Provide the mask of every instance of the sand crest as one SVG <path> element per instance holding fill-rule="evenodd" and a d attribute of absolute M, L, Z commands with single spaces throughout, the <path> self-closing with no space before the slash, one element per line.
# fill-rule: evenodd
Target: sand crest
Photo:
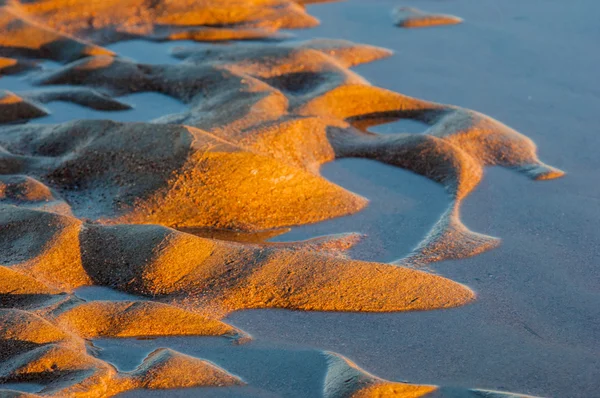
<path fill-rule="evenodd" d="M 48 113 L 45 109 L 9 91 L 0 91 L 0 123 L 5 123 L 9 122 L 20 121 L 46 116 Z"/>
<path fill-rule="evenodd" d="M 228 40 L 267 38 L 281 28 L 304 28 L 314 26 L 318 21 L 307 14 L 299 4 L 291 0 L 256 0 L 248 1 L 230 0 L 189 2 L 185 1 L 155 1 L 150 6 L 142 0 L 132 0 L 120 1 L 116 7 L 114 2 L 93 3 L 83 0 L 71 1 L 51 0 L 13 2 L 12 8 L 41 24 L 57 31 L 89 39 L 97 43 L 105 43 L 137 37 L 159 40 L 175 39 Z"/>
<path fill-rule="evenodd" d="M 0 383 L 33 381 L 42 385 L 40 396 L 111 396 L 128 390 L 243 385 L 243 380 L 210 362 L 162 347 L 152 353 L 134 370 L 126 373 L 98 358 L 93 339 L 169 336 L 221 336 L 243 344 L 251 337 L 223 320 L 234 311 L 264 308 L 310 311 L 381 312 L 422 311 L 465 306 L 477 297 L 466 285 L 415 268 L 433 261 L 471 256 L 497 246 L 498 239 L 470 231 L 460 220 L 460 204 L 481 181 L 486 166 L 502 166 L 536 180 L 553 179 L 564 173 L 539 161 L 536 146 L 530 139 L 496 120 L 472 110 L 417 99 L 373 86 L 349 68 L 390 56 L 390 50 L 339 40 L 314 40 L 298 42 L 238 43 L 226 46 L 181 47 L 172 52 L 181 62 L 170 65 L 143 64 L 120 57 L 100 46 L 125 39 L 206 41 L 279 38 L 278 29 L 314 27 L 316 19 L 307 14 L 303 4 L 314 2 L 285 0 L 151 1 L 90 2 L 86 0 L 5 1 L 0 8 L 0 73 L 14 73 L 34 66 L 36 60 L 49 59 L 66 64 L 30 75 L 39 89 L 0 93 L 0 124 L 0 149 Z M 308 224 L 356 213 L 368 205 L 368 200 L 321 177 L 320 166 L 341 158 L 367 158 L 412 171 L 443 185 L 452 202 L 427 236 L 408 257 L 391 264 L 353 260 L 345 251 L 360 239 L 355 233 L 283 244 L 242 242 L 219 237 L 242 234 L 266 237 L 286 227 Z M 131 108 L 120 97 L 149 91 L 170 96 L 187 106 L 182 113 L 166 115 L 157 110 L 155 119 L 129 124 L 108 120 L 76 120 L 51 126 L 24 123 L 49 113 L 42 104 L 68 102 L 102 111 L 119 111 Z M 328 352 L 324 388 L 325 397 L 423 396 L 438 390 L 435 386 L 389 382 L 368 374 L 344 358 Z M 414 119 L 430 126 L 423 134 L 378 135 L 365 129 L 386 119 Z M 98 286 L 134 296 L 131 300 L 85 300 L 77 296 L 78 287 Z"/>
<path fill-rule="evenodd" d="M 452 15 L 431 13 L 425 12 L 415 8 L 407 7 L 398 7 L 394 9 L 392 14 L 396 25 L 405 28 L 419 28 L 444 25 L 452 25 L 459 24 L 464 21 L 460 18 Z"/>
<path fill-rule="evenodd" d="M 326 358 L 328 366 L 324 383 L 324 398 L 367 398 L 384 397 L 413 398 L 426 397 L 430 398 L 439 397 L 461 397 L 516 398 L 536 398 L 526 395 L 476 389 L 454 388 L 442 387 L 431 385 L 419 385 L 385 380 L 370 374 L 346 358 L 338 354 L 327 352 L 323 353 Z"/>
<path fill-rule="evenodd" d="M 0 57 L 0 76 L 14 74 L 26 71 L 30 69 L 34 69 L 38 65 L 33 61 L 25 60 L 21 60 L 13 58 L 4 57 Z"/>

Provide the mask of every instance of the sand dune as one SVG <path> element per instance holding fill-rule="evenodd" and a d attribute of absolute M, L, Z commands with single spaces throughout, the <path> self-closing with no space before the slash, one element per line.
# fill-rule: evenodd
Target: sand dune
<path fill-rule="evenodd" d="M 394 396 L 412 398 L 423 397 L 436 390 L 435 386 L 405 384 L 389 382 L 367 373 L 349 360 L 337 354 L 331 353 L 325 353 L 328 363 L 328 367 L 324 383 L 324 397 L 328 398 L 347 397 L 359 397 Z"/>
<path fill-rule="evenodd" d="M 182 62 L 172 65 L 141 64 L 118 56 L 100 45 L 127 39 L 208 41 L 277 38 L 277 29 L 310 27 L 318 22 L 301 5 L 312 1 L 271 0 L 157 1 L 126 0 L 119 3 L 51 0 L 5 1 L 0 8 L 0 73 L 13 73 L 33 67 L 37 59 L 50 59 L 68 64 L 32 75 L 34 82 L 47 88 L 0 94 L 0 124 L 0 146 L 0 383 L 37 381 L 43 385 L 40 395 L 71 396 L 111 396 L 127 390 L 242 385 L 241 379 L 207 361 L 162 348 L 150 354 L 134 372 L 122 372 L 94 355 L 93 339 L 159 336 L 225 336 L 244 343 L 251 337 L 222 319 L 237 310 L 265 308 L 311 311 L 386 312 L 443 309 L 473 302 L 476 294 L 467 286 L 414 268 L 435 261 L 474 255 L 498 245 L 498 240 L 469 230 L 460 221 L 460 203 L 480 183 L 486 166 L 503 166 L 538 180 L 557 178 L 564 173 L 539 161 L 533 141 L 496 120 L 471 110 L 421 100 L 372 86 L 348 68 L 392 55 L 385 49 L 338 40 L 272 43 L 239 43 L 226 46 L 181 47 L 172 52 Z M 347 157 L 371 159 L 418 173 L 444 186 L 452 204 L 412 254 L 393 265 L 353 260 L 343 252 L 357 241 L 357 235 L 334 236 L 286 244 L 237 242 L 207 237 L 227 231 L 268 236 L 279 228 L 312 223 L 359 212 L 369 201 L 322 178 L 319 171 L 322 164 Z M 60 100 L 107 112 L 129 109 L 119 96 L 152 91 L 173 97 L 188 106 L 181 114 L 164 115 L 158 109 L 155 120 L 139 123 L 121 123 L 108 120 L 77 120 L 52 126 L 22 123 L 49 113 L 42 104 Z M 323 392 L 326 397 L 424 396 L 439 389 L 434 386 L 388 382 L 366 373 L 341 356 L 327 354 L 328 365 Z M 378 135 L 365 128 L 391 119 L 414 119 L 430 125 L 425 134 Z M 86 286 L 101 286 L 140 297 L 129 301 L 86 301 L 76 296 L 75 289 Z"/>
<path fill-rule="evenodd" d="M 57 126 L 27 126 L 5 129 L 0 139 L 6 149 L 20 153 L 12 167 L 20 169 L 19 173 L 36 176 L 63 194 L 75 214 L 108 222 L 158 223 L 168 225 L 258 230 L 317 221 L 354 212 L 363 207 L 367 201 L 307 171 L 229 143 L 209 133 L 190 127 L 178 125 L 126 124 L 104 121 L 80 121 Z"/>

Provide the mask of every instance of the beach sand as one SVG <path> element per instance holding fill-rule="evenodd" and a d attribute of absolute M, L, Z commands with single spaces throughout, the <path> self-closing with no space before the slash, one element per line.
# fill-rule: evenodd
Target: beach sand
<path fill-rule="evenodd" d="M 557 2 L 533 4 L 457 1 L 428 3 L 428 11 L 461 16 L 463 24 L 404 31 L 393 25 L 394 1 L 360 1 L 310 5 L 307 10 L 288 0 L 258 1 L 241 8 L 234 0 L 187 7 L 177 2 L 149 6 L 131 0 L 117 11 L 76 1 L 68 5 L 52 0 L 3 5 L 0 73 L 34 72 L 1 78 L 0 121 L 18 123 L 0 127 L 2 309 L 0 387 L 40 395 L 218 396 L 433 397 L 505 396 L 506 391 L 543 396 L 590 397 L 598 390 L 598 285 L 595 202 L 599 196 L 592 116 L 600 94 L 592 69 L 598 55 L 589 49 L 599 34 L 589 11 Z M 224 45 L 189 41 L 272 40 Z M 301 41 L 282 40 L 290 33 Z"/>

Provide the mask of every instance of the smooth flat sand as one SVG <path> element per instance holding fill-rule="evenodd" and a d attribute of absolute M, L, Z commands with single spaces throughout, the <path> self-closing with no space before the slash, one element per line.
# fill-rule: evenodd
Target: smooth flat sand
<path fill-rule="evenodd" d="M 474 388 L 547 396 L 590 397 L 598 389 L 598 276 L 596 255 L 598 180 L 592 117 L 600 90 L 594 82 L 592 43 L 598 36 L 591 13 L 555 2 L 549 4 L 434 2 L 427 10 L 464 17 L 463 25 L 399 31 L 390 17 L 395 1 L 351 1 L 310 6 L 307 11 L 321 20 L 319 28 L 292 32 L 300 38 L 331 37 L 395 50 L 393 57 L 353 68 L 373 85 L 430 101 L 452 104 L 488 114 L 532 138 L 545 161 L 570 173 L 557 181 L 535 183 L 512 171 L 486 167 L 484 177 L 450 172 L 444 163 L 434 173 L 418 165 L 418 146 L 393 139 L 396 133 L 423 133 L 429 126 L 409 120 L 369 127 L 370 131 L 387 135 L 379 140 L 416 152 L 417 166 L 387 159 L 376 142 L 351 138 L 346 146 L 336 131 L 328 135 L 338 161 L 319 151 L 304 159 L 297 159 L 316 147 L 270 150 L 283 144 L 257 140 L 253 149 L 313 172 L 316 166 L 324 178 L 358 195 L 349 196 L 316 179 L 330 195 L 338 195 L 343 207 L 323 206 L 322 213 L 270 214 L 259 205 L 253 218 L 244 213 L 214 214 L 187 226 L 173 209 L 160 216 L 166 205 L 144 204 L 150 212 L 117 215 L 106 200 L 112 189 L 66 194 L 61 185 L 68 177 L 62 171 L 48 208 L 64 217 L 49 222 L 60 226 L 51 241 L 73 242 L 69 231 L 81 231 L 75 218 L 114 222 L 159 223 L 172 226 L 205 238 L 240 239 L 241 244 L 207 240 L 152 227 L 114 227 L 86 225 L 75 240 L 82 246 L 60 254 L 44 252 L 25 262 L 37 249 L 28 243 L 8 241 L 7 264 L 75 295 L 58 305 L 54 290 L 2 270 L 26 295 L 6 298 L 60 325 L 68 334 L 51 340 L 37 336 L 36 344 L 54 348 L 58 366 L 95 369 L 96 376 L 75 383 L 78 389 L 107 379 L 112 392 L 131 390 L 128 396 L 327 396 L 424 396 L 459 397 L 482 396 Z M 99 73 L 85 84 L 119 90 L 119 99 L 134 109 L 108 112 L 59 101 L 43 105 L 52 113 L 34 121 L 43 124 L 104 117 L 117 121 L 147 121 L 176 112 L 183 116 L 170 120 L 209 130 L 208 134 L 191 129 L 194 145 L 211 152 L 212 128 L 236 146 L 239 138 L 221 127 L 229 117 L 198 112 L 191 88 L 172 85 L 148 92 L 131 87 L 130 92 Z M 338 85 L 361 84 L 359 78 L 325 60 L 309 64 L 316 75 L 331 67 L 331 76 L 306 88 L 303 73 L 282 80 L 272 71 L 243 64 L 254 52 L 225 54 L 242 73 L 258 76 L 290 96 L 294 112 L 351 119 L 356 111 L 338 98 L 383 94 L 366 90 L 327 97 Z M 144 73 L 161 73 L 179 85 L 178 59 L 166 57 L 166 49 L 190 42 L 150 44 L 138 40 L 110 45 L 106 48 L 141 63 L 176 65 L 159 69 L 144 65 Z M 469 143 L 443 130 L 429 132 L 459 145 L 478 165 L 501 164 L 491 149 L 499 142 L 482 138 Z M 272 242 L 292 242 L 330 234 L 354 232 L 366 235 L 358 243 L 350 237 L 304 244 L 253 246 L 247 236 L 269 237 L 284 232 L 290 224 L 320 221 L 272 238 Z M 508 162 L 533 178 L 559 175 L 551 168 L 533 170 L 527 141 L 510 142 Z M 2 387 L 46 395 L 72 393 L 60 376 L 42 376 L 42 382 L 10 383 Z M 273 310 L 232 311 L 248 308 L 276 308 L 381 312 L 454 307 L 469 303 L 464 307 L 433 311 L 376 314 Z M 336 57 L 348 65 L 378 58 L 381 50 L 357 47 Z M 40 94 L 20 94 L 34 88 L 19 75 L 1 78 L 0 87 L 16 92 L 26 101 Z M 81 249 L 84 274 L 63 275 L 57 265 Z M 48 62 L 42 82 L 74 83 L 72 71 L 55 73 L 60 66 Z M 284 69 L 306 56 L 319 57 L 311 48 L 306 54 L 276 50 Z M 349 260 L 342 250 L 357 260 L 399 263 L 435 272 L 445 278 L 393 266 Z M 299 9 L 285 8 L 281 20 L 313 26 L 313 17 L 297 18 Z M 9 220 L 28 219 L 20 228 L 41 231 L 33 216 L 8 210 Z M 274 277 L 306 263 L 309 270 L 281 285 Z M 441 110 L 449 113 L 448 132 L 463 124 L 463 111 Z M 245 344 L 233 346 L 230 339 L 210 337 L 158 337 L 162 335 L 231 335 Z M 194 260 L 222 275 L 213 281 L 189 263 Z M 81 352 L 82 337 L 92 340 L 94 347 L 68 360 L 65 351 Z M 24 143 L 13 139 L 20 126 L 5 129 L 10 150 Z M 44 190 L 28 181 L 24 195 L 30 201 Z M 231 236 L 221 233 L 223 225 L 240 225 L 247 230 Z M 283 124 L 292 134 L 321 125 Z M 156 305 L 148 300 L 184 307 L 195 315 Z M 202 283 L 211 285 L 211 297 L 196 296 Z M 271 35 L 273 31 L 243 31 L 246 38 Z M 369 206 L 350 216 L 326 219 L 363 208 L 362 197 L 369 199 Z M 88 165 L 76 162 L 69 166 L 86 176 Z M 113 137 L 136 130 L 119 124 Z M 467 113 L 467 126 L 482 126 L 476 117 Z M 193 35 L 233 35 L 237 32 L 211 31 Z M 92 36 L 96 42 L 119 40 L 111 32 L 105 39 Z M 93 137 L 97 132 L 83 123 L 81 131 Z M 446 153 L 441 139 L 429 148 Z M 264 226 L 282 228 L 280 232 L 259 232 Z M 390 276 L 370 276 L 374 266 Z M 371 159 L 406 167 L 425 177 Z M 95 146 L 85 156 L 103 151 L 107 146 Z M 248 266 L 257 275 L 235 274 Z M 191 62 L 205 68 L 202 51 L 196 60 Z M 253 110 L 239 120 L 253 123 Z M 214 235 L 203 223 L 219 224 Z M 228 163 L 216 163 L 215 169 L 228 171 Z M 22 360 L 9 355 L 8 367 Z M 189 368 L 203 376 L 190 380 Z M 226 149 L 223 160 L 240 149 Z M 150 339 L 111 338 L 147 335 Z M 55 150 L 40 145 L 34 152 Z M 255 134 L 270 137 L 268 128 Z M 415 291 L 421 292 L 420 300 L 410 298 Z M 47 131 L 33 126 L 33 135 Z M 441 233 L 427 234 L 441 224 Z M 193 51 L 211 48 L 204 43 Z M 71 34 L 80 34 L 75 23 Z"/>

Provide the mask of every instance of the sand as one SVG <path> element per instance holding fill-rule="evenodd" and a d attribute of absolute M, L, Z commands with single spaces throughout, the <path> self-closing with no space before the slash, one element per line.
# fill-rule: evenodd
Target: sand
<path fill-rule="evenodd" d="M 103 3 L 46 1 L 10 2 L 3 6 L 5 25 L 0 54 L 18 61 L 6 65 L 31 65 L 34 60 L 47 59 L 63 62 L 65 66 L 44 66 L 27 77 L 39 88 L 4 93 L 0 108 L 3 123 L 18 123 L 0 128 L 1 162 L 0 209 L 3 321 L 2 383 L 40 383 L 39 395 L 84 396 L 112 395 L 129 390 L 250 385 L 249 390 L 263 387 L 209 361 L 165 347 L 155 347 L 134 369 L 122 370 L 105 360 L 93 343 L 102 339 L 169 336 L 223 336 L 236 344 L 251 345 L 252 336 L 224 320 L 237 310 L 258 309 L 366 313 L 425 311 L 463 306 L 478 299 L 472 288 L 431 272 L 433 262 L 471 257 L 498 247 L 498 238 L 469 230 L 461 219 L 461 205 L 483 180 L 484 168 L 498 165 L 539 181 L 563 176 L 563 172 L 538 160 L 535 142 L 496 119 L 464 107 L 423 100 L 374 86 L 349 68 L 390 56 L 389 50 L 339 39 L 182 46 L 171 51 L 179 63 L 155 64 L 126 59 L 101 46 L 125 39 L 211 41 L 283 37 L 277 29 L 313 27 L 316 22 L 299 3 L 283 0 L 244 2 L 152 3 L 125 2 L 118 10 Z M 305 242 L 261 243 L 289 227 L 325 222 L 362 211 L 369 203 L 365 197 L 344 189 L 320 175 L 326 163 L 347 158 L 369 159 L 420 175 L 441 186 L 447 198 L 445 208 L 415 248 L 390 264 L 358 260 L 346 252 L 361 246 L 357 234 L 335 235 Z M 325 397 L 495 395 L 472 389 L 388 381 L 371 375 L 337 353 L 315 352 L 326 365 L 316 388 Z M 137 124 L 105 120 L 76 120 L 54 125 L 21 122 L 46 116 L 55 101 L 68 102 L 105 112 L 106 119 L 132 108 L 124 99 L 144 93 L 165 94 L 183 105 L 177 114 L 154 109 Z M 375 126 L 398 120 L 415 120 L 424 126 L 422 133 L 374 134 Z M 125 301 L 98 291 L 101 300 L 77 294 L 94 286 L 128 295 Z"/>
<path fill-rule="evenodd" d="M 392 14 L 395 24 L 400 27 L 407 28 L 419 28 L 446 25 L 455 25 L 464 22 L 461 18 L 452 15 L 444 14 L 437 14 L 425 12 L 415 8 L 407 7 L 397 7 L 393 10 Z"/>
<path fill-rule="evenodd" d="M 469 285 L 479 294 L 475 304 L 454 310 L 403 314 L 305 314 L 276 311 L 258 311 L 234 314 L 229 319 L 237 326 L 269 341 L 296 341 L 298 345 L 339 352 L 375 374 L 386 379 L 467 387 L 473 386 L 553 397 L 588 397 L 597 395 L 600 361 L 598 355 L 599 317 L 597 227 L 598 171 L 595 111 L 599 105 L 595 66 L 599 55 L 588 50 L 598 38 L 590 11 L 598 7 L 593 1 L 574 7 L 564 2 L 480 2 L 476 7 L 469 1 L 407 3 L 430 11 L 463 16 L 463 25 L 404 31 L 384 22 L 397 1 L 355 2 L 313 6 L 308 10 L 324 22 L 313 31 L 302 32 L 300 39 L 312 35 L 361 41 L 395 50 L 398 55 L 354 69 L 372 83 L 416 97 L 464 106 L 489 114 L 524 133 L 535 141 L 544 160 L 569 172 L 563 179 L 533 185 L 515 173 L 497 168 L 486 169 L 484 180 L 463 204 L 462 221 L 473 230 L 503 239 L 499 247 L 477 257 L 429 265 L 439 273 Z M 347 159 L 323 166 L 323 176 L 370 199 L 370 207 L 353 216 L 297 228 L 277 240 L 292 240 L 350 230 L 369 234 L 352 255 L 388 262 L 405 256 L 426 230 L 421 226 L 435 223 L 421 202 L 440 215 L 447 203 L 441 191 L 418 177 L 364 160 Z M 375 132 L 425 131 L 427 126 L 392 123 L 371 128 Z"/>

